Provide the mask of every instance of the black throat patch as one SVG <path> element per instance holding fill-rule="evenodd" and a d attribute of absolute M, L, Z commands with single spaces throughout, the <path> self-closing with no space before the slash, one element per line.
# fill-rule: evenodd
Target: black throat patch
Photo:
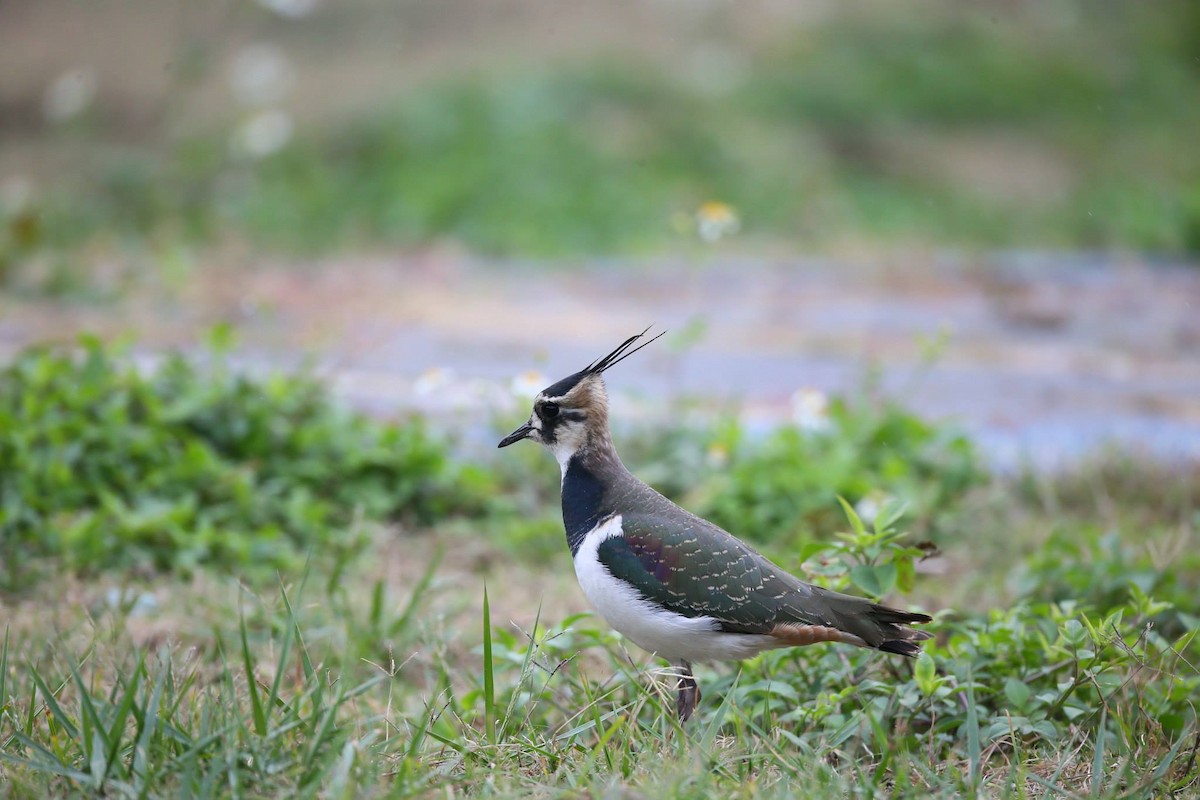
<path fill-rule="evenodd" d="M 603 520 L 603 487 L 599 479 L 585 464 L 583 459 L 577 454 L 569 460 L 562 483 L 561 496 L 564 526 L 569 547 L 573 558 L 587 534 Z"/>

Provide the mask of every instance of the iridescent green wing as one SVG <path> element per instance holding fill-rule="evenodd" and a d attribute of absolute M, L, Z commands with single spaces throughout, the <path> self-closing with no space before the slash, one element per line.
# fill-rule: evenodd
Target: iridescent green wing
<path fill-rule="evenodd" d="M 598 548 L 598 560 L 615 577 L 630 584 L 647 599 L 666 609 L 688 617 L 710 616 L 722 623 L 722 629 L 734 632 L 758 633 L 770 630 L 777 617 L 779 601 L 795 590 L 772 565 L 748 547 L 718 527 L 691 515 L 682 520 L 678 515 L 643 514 L 622 516 L 623 535 L 606 539 Z"/>

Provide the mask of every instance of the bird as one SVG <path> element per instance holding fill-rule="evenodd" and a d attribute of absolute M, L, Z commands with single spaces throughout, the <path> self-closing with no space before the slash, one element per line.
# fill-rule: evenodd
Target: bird
<path fill-rule="evenodd" d="M 933 621 L 927 614 L 901 610 L 806 583 L 778 566 L 721 527 L 687 511 L 633 475 L 617 454 L 609 426 L 609 405 L 604 373 L 662 336 L 666 330 L 646 340 L 649 327 L 580 370 L 548 386 L 536 395 L 529 419 L 498 442 L 501 449 L 526 439 L 540 443 L 554 455 L 561 469 L 561 503 L 565 533 L 578 581 L 589 602 L 611 627 L 643 649 L 671 663 L 677 679 L 676 711 L 681 722 L 687 722 L 701 701 L 701 690 L 693 672 L 693 662 L 744 660 L 767 650 L 829 642 L 838 642 L 914 658 L 931 634 L 907 626 Z"/>

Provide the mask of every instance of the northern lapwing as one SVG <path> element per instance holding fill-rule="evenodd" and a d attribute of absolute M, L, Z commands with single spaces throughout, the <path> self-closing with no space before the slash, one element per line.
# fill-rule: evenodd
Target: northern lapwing
<path fill-rule="evenodd" d="M 649 328 L 581 370 L 545 388 L 536 397 L 530 419 L 499 442 L 501 448 L 528 438 L 541 443 L 554 454 L 561 468 L 561 501 L 566 536 L 580 585 L 592 605 L 611 626 L 640 647 L 672 662 L 678 669 L 678 715 L 684 721 L 692 715 L 702 695 L 691 669 L 692 662 L 745 659 L 769 649 L 837 642 L 913 657 L 929 634 L 905 626 L 932 621 L 926 614 L 899 610 L 802 582 L 721 528 L 685 510 L 634 476 L 621 461 L 611 440 L 604 372 L 662 335 L 641 342 Z"/>

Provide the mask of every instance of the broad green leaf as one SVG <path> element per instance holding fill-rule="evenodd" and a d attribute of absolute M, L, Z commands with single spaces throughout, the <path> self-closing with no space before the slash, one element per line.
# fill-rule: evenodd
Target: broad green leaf
<path fill-rule="evenodd" d="M 1004 690 L 1006 698 L 1014 710 L 1023 711 L 1029 701 L 1031 693 L 1030 688 L 1022 681 L 1013 677 L 1006 679 Z"/>
<path fill-rule="evenodd" d="M 897 574 L 897 570 L 894 564 L 890 563 L 876 565 L 857 565 L 850 570 L 850 577 L 853 583 L 864 592 L 873 597 L 878 598 L 888 593 L 895 585 Z"/>

